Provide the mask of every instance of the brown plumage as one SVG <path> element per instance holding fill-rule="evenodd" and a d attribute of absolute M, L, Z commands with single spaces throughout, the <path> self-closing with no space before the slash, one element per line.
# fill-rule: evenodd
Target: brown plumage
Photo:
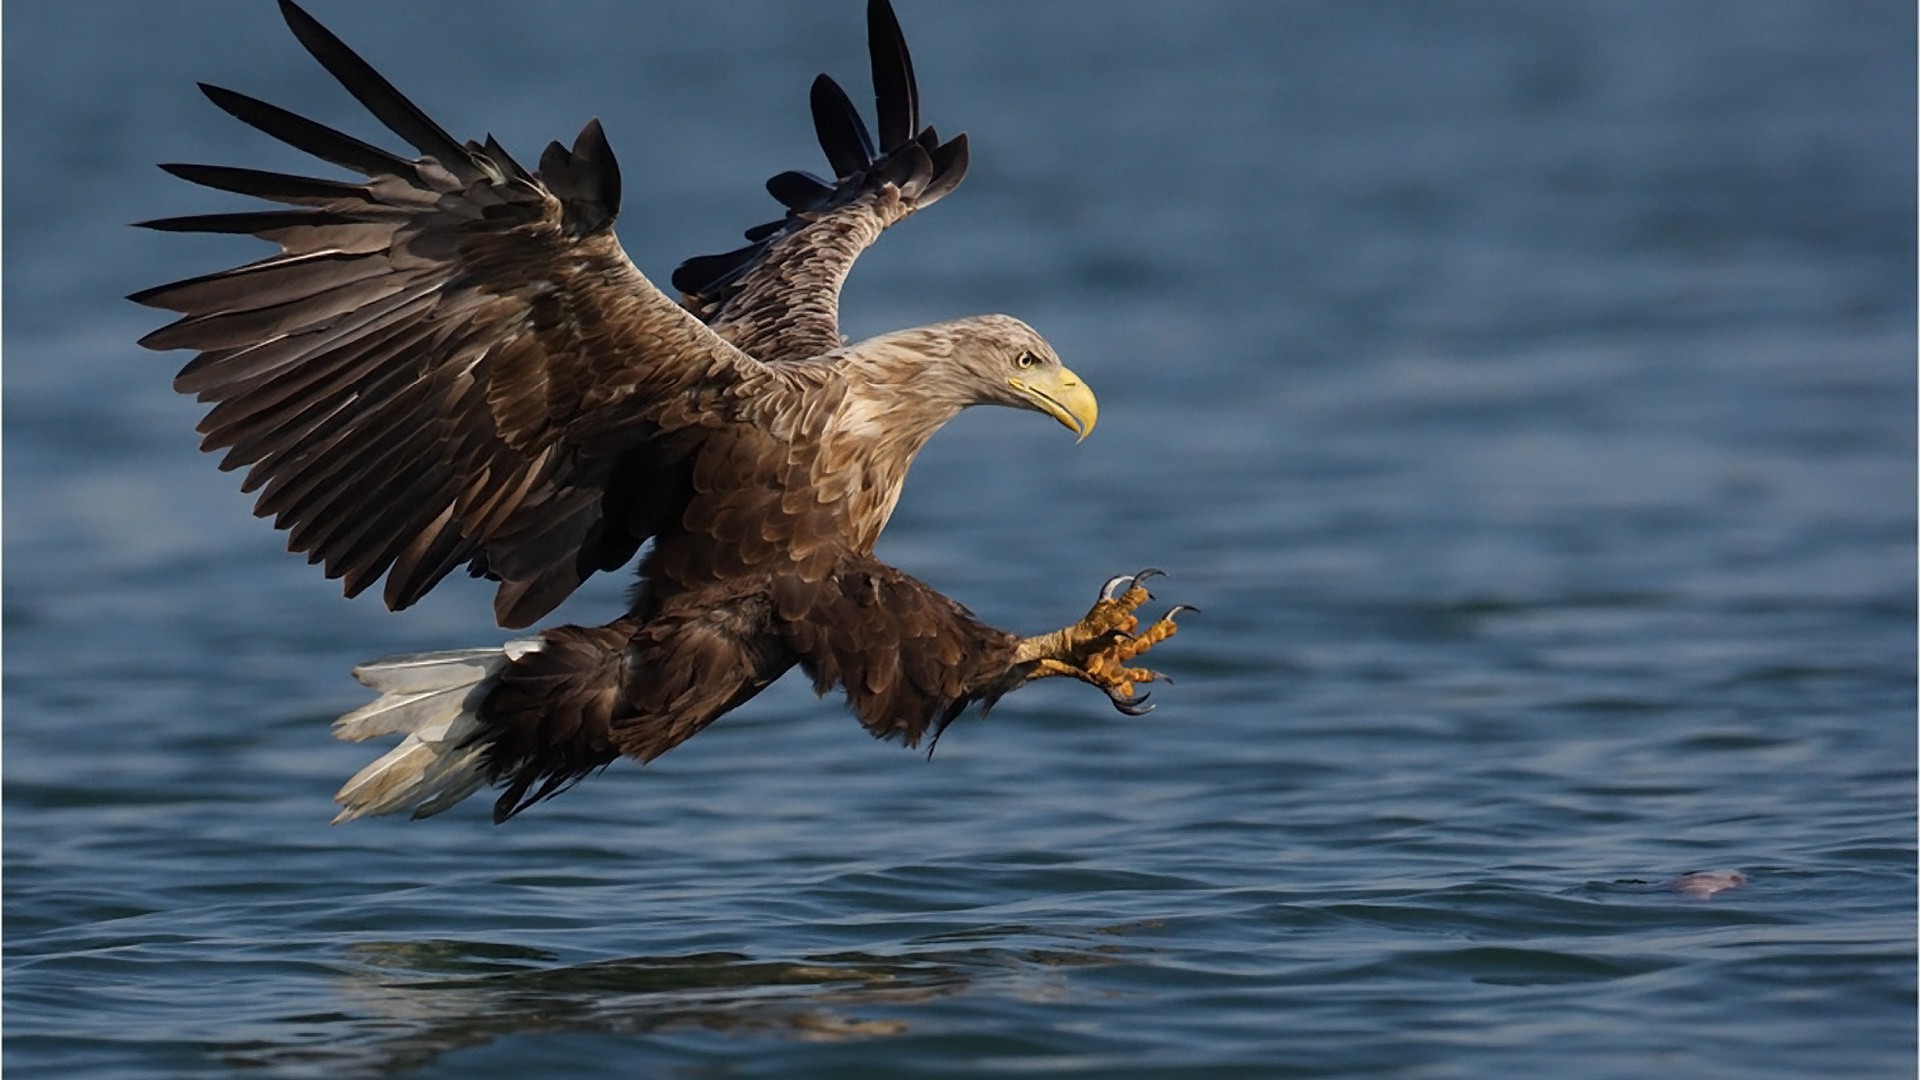
<path fill-rule="evenodd" d="M 505 647 L 384 660 L 355 672 L 384 696 L 337 725 L 342 738 L 401 733 L 409 738 L 342 789 L 343 818 L 405 809 L 431 814 L 487 783 L 503 787 L 494 815 L 502 820 L 623 755 L 646 761 L 672 748 L 798 664 L 823 693 L 838 685 L 870 732 L 912 745 L 977 701 L 987 703 L 1030 678 L 1066 673 L 1104 687 L 1124 707 L 1149 674 L 1117 665 L 1145 590 L 1130 589 L 1065 632 L 1027 640 L 977 622 L 960 606 L 871 556 L 916 452 L 946 421 L 971 404 L 1000 404 L 1046 412 L 1084 437 L 1097 416 L 1092 395 L 1032 329 L 1007 316 L 976 316 L 847 345 L 837 329 L 838 292 L 856 256 L 889 226 L 953 190 L 967 169 L 964 135 L 944 142 L 920 121 L 911 61 L 887 0 L 868 4 L 879 142 L 837 85 L 822 75 L 811 92 L 815 124 L 835 178 L 783 172 L 767 185 L 788 213 L 747 233 L 748 247 L 681 265 L 676 303 L 633 267 L 613 234 L 621 175 L 597 120 L 568 147 L 552 143 L 530 173 L 495 142 L 456 141 L 308 14 L 284 0 L 280 9 L 298 40 L 363 106 L 420 155 L 407 159 L 237 92 L 202 86 L 214 104 L 252 127 L 357 175 L 342 181 L 198 164 L 162 167 L 194 183 L 283 204 L 282 209 L 162 219 L 152 229 L 255 234 L 280 248 L 259 262 L 143 291 L 131 299 L 181 315 L 141 344 L 199 351 L 174 384 L 212 406 L 198 429 L 300 551 L 354 595 L 382 580 L 386 605 L 404 609 L 459 567 L 498 582 L 494 613 L 502 627 L 526 627 L 547 614 L 593 572 L 621 567 L 647 546 L 630 612 L 604 627 L 559 626 Z"/>

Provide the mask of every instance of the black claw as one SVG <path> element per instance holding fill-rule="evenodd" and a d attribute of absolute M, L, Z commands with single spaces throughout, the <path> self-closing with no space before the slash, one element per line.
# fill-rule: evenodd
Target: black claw
<path fill-rule="evenodd" d="M 1140 571 L 1133 576 L 1133 586 L 1145 589 L 1145 582 L 1156 577 L 1167 577 L 1166 573 L 1158 568 L 1149 567 Z M 1154 599 L 1153 594 L 1147 590 L 1148 599 Z"/>
<path fill-rule="evenodd" d="M 1172 619 L 1182 614 L 1197 614 L 1202 613 L 1198 607 L 1187 604 L 1181 604 L 1175 606 L 1167 612 L 1163 618 L 1168 619 Z"/>
<path fill-rule="evenodd" d="M 1117 592 L 1127 584 L 1132 583 L 1135 579 L 1136 575 L 1120 575 L 1109 579 L 1103 586 L 1100 593 L 1101 600 L 1112 600 Z"/>

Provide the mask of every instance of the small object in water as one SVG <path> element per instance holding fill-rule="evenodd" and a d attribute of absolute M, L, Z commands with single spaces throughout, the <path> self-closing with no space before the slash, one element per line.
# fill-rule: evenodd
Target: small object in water
<path fill-rule="evenodd" d="M 1746 885 L 1747 876 L 1736 870 L 1706 870 L 1686 873 L 1667 882 L 1668 888 L 1695 899 L 1708 899 L 1720 893 Z"/>

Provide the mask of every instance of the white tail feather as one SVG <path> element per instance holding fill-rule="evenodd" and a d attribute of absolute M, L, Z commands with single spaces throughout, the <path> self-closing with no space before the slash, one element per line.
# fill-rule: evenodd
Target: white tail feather
<path fill-rule="evenodd" d="M 411 810 L 416 819 L 443 811 L 484 785 L 485 744 L 473 740 L 480 730 L 476 712 L 499 672 L 511 661 L 542 647 L 540 638 L 514 640 L 500 647 L 398 656 L 356 667 L 352 674 L 363 684 L 382 693 L 378 699 L 335 720 L 335 737 L 354 742 L 382 735 L 405 734 L 402 743 L 352 776 L 333 798 L 345 808 L 333 819 L 336 824 L 361 817 Z"/>

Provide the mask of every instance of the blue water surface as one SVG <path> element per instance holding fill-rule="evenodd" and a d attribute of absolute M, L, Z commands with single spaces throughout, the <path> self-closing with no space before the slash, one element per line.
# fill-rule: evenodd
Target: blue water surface
<path fill-rule="evenodd" d="M 976 409 L 923 454 L 881 552 L 1002 626 L 1033 633 L 1074 619 L 1109 574 L 1164 566 L 1162 599 L 1205 608 L 1154 660 L 1179 678 L 1149 718 L 1119 718 L 1087 687 L 1038 685 L 949 731 L 933 761 L 868 739 L 838 704 L 787 682 L 644 770 L 626 763 L 499 828 L 478 799 L 434 820 L 329 826 L 331 792 L 368 754 L 329 739 L 327 719 L 364 701 L 347 668 L 390 653 L 497 643 L 483 587 L 457 579 L 404 615 L 337 597 L 194 446 L 198 407 L 168 389 L 180 361 L 132 345 L 157 320 L 124 293 L 261 254 L 252 242 L 146 234 L 127 222 L 235 205 L 154 171 L 157 160 L 306 167 L 199 98 L 195 79 L 237 87 L 371 137 L 375 126 L 298 49 L 267 3 L 8 5 L 5 29 L 5 1062 L 19 1076 L 798 1077 L 1907 1077 L 1915 1065 L 1915 10 L 1887 2 L 1337 3 L 899 0 L 930 122 L 972 137 L 974 171 L 956 195 L 888 235 L 854 272 L 844 323 L 856 335 L 996 309 L 1036 324 L 1102 396 L 1101 429 L 1081 447 L 1042 417 Z M 622 241 L 654 280 L 766 217 L 765 175 L 819 164 L 807 130 L 806 83 L 827 68 L 866 98 L 860 3 L 315 3 L 314 9 L 455 133 L 492 132 L 524 159 L 600 115 L 625 172 Z M 555 617 L 595 625 L 621 610 L 623 575 L 602 575 Z M 1669 884 L 1695 870 L 1738 871 L 1745 884 L 1707 897 Z"/>

